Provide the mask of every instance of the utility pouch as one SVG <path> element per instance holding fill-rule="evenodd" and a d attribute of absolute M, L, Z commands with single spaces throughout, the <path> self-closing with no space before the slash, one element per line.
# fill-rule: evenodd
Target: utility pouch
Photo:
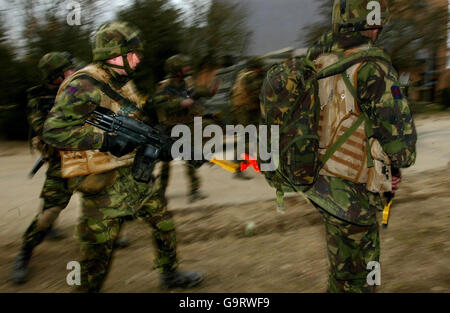
<path fill-rule="evenodd" d="M 391 162 L 387 154 L 383 150 L 381 145 L 378 140 L 371 138 L 369 142 L 370 147 L 370 151 L 373 161 L 373 167 L 369 167 L 368 174 L 367 184 L 366 186 L 367 190 L 376 193 L 383 193 L 392 191 L 392 181 Z"/>
<path fill-rule="evenodd" d="M 112 186 L 116 181 L 119 175 L 118 175 L 117 171 L 110 171 L 105 173 L 99 174 L 93 174 L 86 176 L 81 176 L 70 178 L 68 180 L 68 187 L 72 190 L 81 192 L 87 194 L 96 194 L 103 190 Z"/>

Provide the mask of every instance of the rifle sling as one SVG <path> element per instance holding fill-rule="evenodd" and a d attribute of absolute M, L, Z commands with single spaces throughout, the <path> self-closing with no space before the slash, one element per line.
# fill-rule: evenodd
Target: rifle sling
<path fill-rule="evenodd" d="M 88 80 L 96 86 L 100 88 L 103 93 L 113 100 L 119 103 L 123 106 L 130 106 L 135 108 L 138 109 L 137 104 L 128 99 L 124 97 L 115 91 L 107 84 L 103 82 L 99 81 L 92 77 L 86 74 L 81 75 L 77 77 L 79 78 Z"/>

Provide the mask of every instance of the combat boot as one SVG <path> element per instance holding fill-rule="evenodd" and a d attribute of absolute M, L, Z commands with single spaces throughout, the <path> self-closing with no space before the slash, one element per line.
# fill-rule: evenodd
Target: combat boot
<path fill-rule="evenodd" d="M 170 272 L 162 272 L 161 277 L 160 286 L 164 289 L 168 289 L 181 288 L 185 289 L 194 287 L 198 285 L 203 281 L 204 277 L 203 273 L 197 271 L 185 272 L 180 272 L 176 270 Z"/>
<path fill-rule="evenodd" d="M 207 198 L 208 197 L 199 191 L 197 190 L 194 191 L 192 191 L 189 196 L 189 200 L 191 203 L 197 201 Z"/>
<path fill-rule="evenodd" d="M 23 284 L 27 281 L 28 273 L 28 266 L 31 256 L 31 252 L 27 252 L 23 248 L 16 257 L 14 261 L 13 269 L 11 278 L 14 284 Z"/>

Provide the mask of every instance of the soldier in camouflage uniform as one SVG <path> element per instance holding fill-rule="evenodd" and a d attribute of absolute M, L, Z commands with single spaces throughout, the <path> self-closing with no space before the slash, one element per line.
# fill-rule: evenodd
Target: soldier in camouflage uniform
<path fill-rule="evenodd" d="M 236 83 L 234 84 L 232 96 L 230 113 L 232 117 L 232 124 L 237 125 L 242 125 L 246 127 L 249 125 L 254 125 L 258 128 L 260 116 L 259 96 L 264 79 L 264 64 L 259 58 L 252 58 L 247 61 L 246 68 L 240 71 L 237 77 Z M 234 174 L 234 178 L 246 180 L 251 179 L 238 169 Z M 235 141 L 235 159 L 237 163 L 239 163 L 237 153 L 237 144 L 238 138 Z M 245 142 L 246 149 L 246 153 L 250 155 L 249 148 L 249 142 L 247 138 Z M 241 138 L 242 141 L 245 138 Z"/>
<path fill-rule="evenodd" d="M 308 63 L 318 71 L 338 73 L 318 79 L 318 96 L 320 100 L 317 135 L 319 142 L 319 157 L 326 159 L 313 186 L 304 193 L 323 216 L 325 224 L 329 265 L 330 266 L 328 292 L 370 292 L 375 290 L 375 286 L 369 286 L 367 277 L 370 272 L 367 267 L 370 262 L 380 262 L 380 243 L 377 213 L 383 209 L 381 193 L 385 189 L 395 193 L 399 186 L 401 175 L 390 177 L 390 166 L 393 173 L 413 164 L 416 156 L 415 146 L 417 137 L 413 119 L 407 101 L 401 93 L 397 73 L 386 53 L 375 45 L 379 33 L 387 18 L 387 7 L 385 1 L 379 1 L 381 9 L 381 24 L 368 26 L 368 0 L 336 0 L 333 9 L 333 31 L 324 35 L 315 46 L 308 51 L 308 58 L 302 64 Z M 296 59 L 285 62 L 271 78 L 271 84 L 266 88 L 261 108 L 274 103 L 295 103 L 297 95 L 301 94 L 296 85 L 305 86 L 296 79 L 306 77 L 298 71 L 308 70 L 297 67 Z M 374 186 L 370 184 L 380 172 L 380 178 Z M 303 130 L 298 128 L 298 136 L 302 138 Z M 384 157 L 375 161 L 375 153 Z M 353 120 L 360 121 L 349 124 Z M 383 163 L 381 167 L 374 166 Z"/>
<path fill-rule="evenodd" d="M 197 104 L 200 98 L 210 98 L 215 92 L 211 91 L 206 88 L 194 88 L 191 75 L 191 61 L 187 56 L 181 55 L 174 55 L 166 61 L 165 67 L 167 79 L 159 83 L 156 93 L 152 101 L 153 107 L 157 114 L 159 122 L 168 134 L 173 127 L 179 124 L 187 125 L 191 130 L 193 136 L 194 117 L 199 117 L 203 115 L 203 111 Z M 196 169 L 192 162 L 186 162 L 186 172 L 190 181 L 190 187 L 189 198 L 191 202 L 206 198 L 199 190 L 200 186 L 200 178 L 198 177 Z M 163 162 L 161 172 L 162 194 L 165 194 L 169 182 L 170 170 L 170 162 Z"/>
<path fill-rule="evenodd" d="M 149 184 L 141 183 L 134 180 L 131 169 L 134 157 L 136 146 L 124 137 L 116 134 L 106 133 L 85 123 L 93 111 L 99 106 L 144 122 L 146 119 L 139 96 L 131 79 L 142 56 L 143 47 L 138 30 L 124 22 L 111 22 L 100 26 L 94 38 L 93 51 L 94 63 L 78 71 L 60 87 L 55 103 L 44 126 L 44 141 L 63 151 L 63 176 L 67 165 L 68 185 L 82 194 L 82 214 L 78 222 L 76 232 L 81 244 L 81 291 L 98 292 L 108 273 L 116 240 L 124 221 L 140 218 L 153 228 L 153 241 L 156 247 L 155 266 L 161 270 L 161 283 L 164 288 L 190 287 L 200 283 L 204 276 L 198 272 L 181 272 L 177 270 L 176 237 L 173 219 L 158 191 L 158 180 L 156 179 Z M 100 172 L 94 168 L 97 163 L 104 167 Z M 77 168 L 76 164 L 91 164 L 91 166 Z M 165 154 L 170 153 L 170 147 L 166 147 Z M 74 171 L 71 175 L 69 169 Z"/>
<path fill-rule="evenodd" d="M 368 286 L 367 278 L 369 271 L 366 269 L 368 262 L 380 260 L 380 247 L 379 228 L 376 214 L 383 209 L 382 199 L 378 193 L 369 192 L 364 184 L 358 184 L 342 178 L 320 175 L 312 189 L 306 193 L 325 218 L 328 257 L 330 269 L 328 291 L 333 292 L 374 292 L 375 286 Z M 414 164 L 416 155 L 415 147 L 417 136 L 411 112 L 400 91 L 397 72 L 391 64 L 374 59 L 363 63 L 357 72 L 356 91 L 357 104 L 360 110 L 368 116 L 373 126 L 373 138 L 379 140 L 384 151 L 390 159 L 393 173 L 402 168 L 408 167 Z M 333 11 L 333 31 L 324 35 L 315 46 L 308 51 L 309 58 L 315 60 L 320 54 L 333 53 L 347 56 L 366 47 L 376 48 L 375 43 L 382 28 L 388 17 L 388 9 L 385 1 L 380 1 L 382 21 L 382 25 L 368 25 L 367 18 L 369 12 L 366 0 L 335 0 Z M 392 179 L 392 189 L 395 194 L 401 178 L 399 174 Z M 390 89 L 386 91 L 386 85 L 393 85 Z M 380 55 L 385 53 L 378 47 Z M 384 71 L 383 66 L 387 66 L 388 72 Z"/>
<path fill-rule="evenodd" d="M 48 114 L 54 103 L 57 91 L 61 83 L 74 72 L 75 67 L 71 55 L 67 52 L 53 52 L 45 55 L 41 58 L 38 66 L 43 78 L 43 83 L 28 90 L 28 121 L 32 130 L 36 135 L 32 141 L 33 146 L 39 150 L 43 159 L 48 163 L 48 169 L 46 173 L 46 178 L 40 196 L 43 200 L 43 204 L 40 213 L 36 215 L 24 234 L 21 250 L 16 258 L 13 268 L 12 281 L 17 284 L 26 282 L 28 271 L 28 265 L 34 248 L 39 245 L 52 230 L 52 226 L 62 210 L 68 205 L 72 195 L 72 191 L 68 188 L 66 180 L 61 177 L 60 157 L 58 151 L 53 149 L 42 141 L 42 133 L 44 122 Z M 61 235 L 54 238 L 60 239 Z"/>

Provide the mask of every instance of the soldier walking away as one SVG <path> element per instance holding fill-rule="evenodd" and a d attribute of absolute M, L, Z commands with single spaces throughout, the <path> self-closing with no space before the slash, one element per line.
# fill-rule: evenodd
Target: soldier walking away
<path fill-rule="evenodd" d="M 367 266 L 371 261 L 380 262 L 380 243 L 377 213 L 383 209 L 381 193 L 388 191 L 396 193 L 401 179 L 399 169 L 408 167 L 414 164 L 416 156 L 415 148 L 417 137 L 412 115 L 406 99 L 401 92 L 397 74 L 388 55 L 375 44 L 384 24 L 388 21 L 389 12 L 386 1 L 378 1 L 381 9 L 381 24 L 368 23 L 368 0 L 335 0 L 332 19 L 332 32 L 324 35 L 318 43 L 310 49 L 308 55 L 314 62 L 318 70 L 331 66 L 337 66 L 346 60 L 355 59 L 354 64 L 337 75 L 319 80 L 319 95 L 321 106 L 319 129 L 320 155 L 324 156 L 332 145 L 362 116 L 364 121 L 331 157 L 323 167 L 316 183 L 306 194 L 323 216 L 325 222 L 329 267 L 329 292 L 374 292 L 376 287 L 368 284 L 367 279 L 368 273 Z M 365 56 L 355 58 L 358 54 Z"/>
<path fill-rule="evenodd" d="M 161 270 L 161 286 L 165 288 L 189 288 L 198 284 L 204 279 L 200 272 L 181 272 L 177 270 L 176 236 L 173 218 L 158 191 L 160 182 L 154 178 L 149 184 L 138 182 L 133 178 L 132 170 L 137 144 L 128 137 L 115 133 L 104 132 L 85 122 L 94 110 L 101 108 L 146 123 L 146 117 L 142 109 L 142 104 L 132 78 L 143 55 L 143 44 L 138 30 L 126 22 L 117 21 L 103 24 L 96 33 L 93 46 L 93 63 L 75 73 L 60 86 L 55 103 L 44 126 L 43 138 L 46 142 L 62 151 L 62 176 L 68 178 L 68 186 L 82 194 L 82 213 L 79 219 L 76 230 L 81 246 L 81 291 L 99 292 L 109 271 L 116 239 L 124 222 L 139 218 L 148 224 L 153 230 L 153 241 L 156 248 L 155 267 Z M 164 160 L 169 160 L 171 146 L 164 147 Z"/>
<path fill-rule="evenodd" d="M 329 268 L 328 292 L 372 292 L 376 289 L 368 277 L 371 272 L 369 265 L 380 261 L 380 242 L 377 212 L 383 211 L 383 200 L 381 196 L 386 192 L 395 193 L 399 187 L 401 178 L 399 169 L 411 166 L 415 163 L 417 135 L 408 102 L 401 92 L 397 74 L 388 55 L 375 44 L 379 34 L 388 17 L 388 11 L 385 1 L 380 1 L 380 21 L 374 25 L 368 22 L 369 10 L 367 0 L 335 0 L 333 10 L 333 32 L 325 34 L 309 51 L 307 57 L 291 58 L 281 64 L 270 69 L 264 84 L 261 100 L 262 122 L 281 125 L 280 158 L 284 163 L 273 173 L 267 173 L 266 177 L 277 190 L 277 206 L 283 208 L 283 195 L 285 191 L 303 191 L 322 215 L 325 223 Z"/>

